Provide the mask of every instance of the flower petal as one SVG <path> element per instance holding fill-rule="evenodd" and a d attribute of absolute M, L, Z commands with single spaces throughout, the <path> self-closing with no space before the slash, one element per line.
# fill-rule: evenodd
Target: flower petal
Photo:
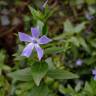
<path fill-rule="evenodd" d="M 20 32 L 19 33 L 18 32 L 20 41 L 24 41 L 31 42 L 32 40 L 31 39 L 32 37 L 24 33 Z"/>
<path fill-rule="evenodd" d="M 24 56 L 29 57 L 31 54 L 34 47 L 35 46 L 31 43 L 29 43 L 24 49 L 21 55 Z"/>
<path fill-rule="evenodd" d="M 31 28 L 32 35 L 33 37 L 38 38 L 40 34 L 39 30 L 37 29 L 39 28 L 33 27 L 35 28 Z"/>
<path fill-rule="evenodd" d="M 46 44 L 52 41 L 52 40 L 47 37 L 45 35 L 41 37 L 38 42 L 40 43 L 38 44 Z"/>
<path fill-rule="evenodd" d="M 41 47 L 37 44 L 35 44 L 35 48 L 37 52 L 39 60 L 41 60 L 41 59 L 43 56 L 43 51 Z"/>

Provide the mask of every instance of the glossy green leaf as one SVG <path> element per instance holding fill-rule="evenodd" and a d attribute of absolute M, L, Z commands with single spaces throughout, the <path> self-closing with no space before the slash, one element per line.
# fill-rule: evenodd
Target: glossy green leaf
<path fill-rule="evenodd" d="M 47 24 L 44 24 L 42 32 L 43 35 L 46 35 L 48 32 L 48 28 Z"/>
<path fill-rule="evenodd" d="M 50 48 L 46 48 L 45 53 L 46 54 L 50 54 L 62 52 L 64 51 L 64 48 L 58 47 L 52 47 Z"/>
<path fill-rule="evenodd" d="M 24 81 L 32 81 L 33 79 L 32 78 L 31 69 L 30 68 L 26 68 L 24 69 L 18 70 L 14 72 L 8 73 L 8 76 L 15 80 Z"/>
<path fill-rule="evenodd" d="M 48 76 L 55 79 L 71 79 L 78 78 L 78 75 L 75 74 L 65 70 L 54 69 L 56 70 L 51 70 L 48 72 Z"/>
<path fill-rule="evenodd" d="M 32 75 L 33 79 L 37 86 L 39 86 L 40 82 L 46 74 L 48 70 L 48 66 L 46 62 L 35 62 L 32 66 L 32 70 L 31 68 L 32 72 Z"/>

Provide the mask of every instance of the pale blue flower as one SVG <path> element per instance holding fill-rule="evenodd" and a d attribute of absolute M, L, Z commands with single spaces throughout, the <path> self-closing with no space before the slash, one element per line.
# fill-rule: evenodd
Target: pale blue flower
<path fill-rule="evenodd" d="M 30 36 L 24 33 L 20 32 L 19 33 L 19 37 L 20 41 L 29 42 L 29 43 L 24 49 L 21 55 L 24 56 L 29 57 L 31 54 L 33 49 L 35 49 L 38 55 L 39 60 L 41 60 L 43 56 L 43 49 L 38 45 L 42 44 L 46 44 L 52 41 L 52 40 L 47 37 L 44 35 L 40 38 L 39 39 L 40 34 L 40 30 L 39 32 L 38 28 L 34 27 L 35 28 L 31 28 L 31 31 L 32 35 Z"/>
<path fill-rule="evenodd" d="M 79 58 L 76 62 L 77 67 L 78 66 L 81 66 L 83 63 L 84 62 L 80 59 Z"/>

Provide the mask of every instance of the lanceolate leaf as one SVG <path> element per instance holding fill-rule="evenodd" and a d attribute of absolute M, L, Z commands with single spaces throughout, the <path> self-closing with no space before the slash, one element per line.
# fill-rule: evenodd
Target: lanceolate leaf
<path fill-rule="evenodd" d="M 14 72 L 8 73 L 8 76 L 15 80 L 24 81 L 29 81 L 34 80 L 32 78 L 31 69 L 30 68 L 26 68 L 24 69 L 18 70 Z"/>
<path fill-rule="evenodd" d="M 64 48 L 58 47 L 53 47 L 49 48 L 46 48 L 45 53 L 46 54 L 59 53 L 64 51 Z"/>
<path fill-rule="evenodd" d="M 52 70 L 48 72 L 48 76 L 55 79 L 72 79 L 77 78 L 79 77 L 75 74 L 65 70 L 54 69 L 56 70 Z"/>
<path fill-rule="evenodd" d="M 78 37 L 78 40 L 83 48 L 88 52 L 90 53 L 90 51 L 89 47 L 86 42 L 82 37 Z"/>
<path fill-rule="evenodd" d="M 48 33 L 48 27 L 46 23 L 43 27 L 42 34 L 45 35 Z"/>
<path fill-rule="evenodd" d="M 34 19 L 42 20 L 44 17 L 44 16 L 38 9 L 38 11 L 33 8 L 30 6 L 28 6 L 31 13 Z"/>

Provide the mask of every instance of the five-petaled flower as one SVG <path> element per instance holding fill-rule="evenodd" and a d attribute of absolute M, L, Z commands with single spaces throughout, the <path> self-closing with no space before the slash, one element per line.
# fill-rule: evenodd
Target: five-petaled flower
<path fill-rule="evenodd" d="M 43 49 L 38 45 L 42 44 L 46 44 L 52 41 L 52 40 L 45 36 L 46 35 L 41 36 L 41 38 L 39 38 L 40 34 L 40 32 L 38 28 L 34 27 L 35 28 L 31 28 L 31 30 L 32 36 L 30 36 L 24 33 L 20 32 L 19 33 L 19 37 L 20 41 L 29 42 L 29 43 L 24 49 L 21 55 L 24 56 L 29 57 L 31 54 L 33 49 L 35 49 L 37 53 L 39 60 L 41 60 L 43 56 Z"/>

